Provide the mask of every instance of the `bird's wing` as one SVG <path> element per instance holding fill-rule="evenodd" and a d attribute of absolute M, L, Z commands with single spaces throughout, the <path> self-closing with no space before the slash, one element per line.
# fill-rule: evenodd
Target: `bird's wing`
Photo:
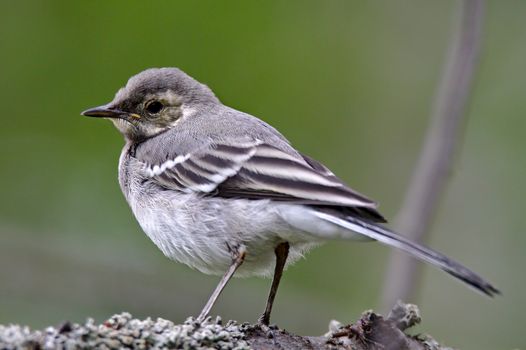
<path fill-rule="evenodd" d="M 179 155 L 160 164 L 145 164 L 146 174 L 164 187 L 189 193 L 194 192 L 226 197 L 258 199 L 268 199 L 323 206 L 356 207 L 375 211 L 376 203 L 348 187 L 327 168 L 320 163 L 306 156 L 295 156 L 271 145 L 256 140 L 247 142 L 216 143 L 187 154 Z"/>

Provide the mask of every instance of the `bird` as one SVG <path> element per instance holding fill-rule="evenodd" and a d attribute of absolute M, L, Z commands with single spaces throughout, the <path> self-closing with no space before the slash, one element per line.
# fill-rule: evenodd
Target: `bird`
<path fill-rule="evenodd" d="M 111 102 L 82 112 L 84 116 L 109 119 L 124 137 L 125 143 L 119 159 L 118 178 L 123 194 L 141 228 L 167 258 L 187 265 L 203 273 L 223 276 L 197 318 L 199 322 L 205 320 L 219 296 L 231 278 L 253 276 L 273 277 L 264 312 L 258 320 L 261 325 L 269 325 L 272 308 L 284 269 L 299 260 L 310 249 L 332 240 L 376 241 L 402 250 L 416 258 L 439 268 L 488 296 L 499 294 L 499 290 L 479 275 L 452 259 L 436 251 L 411 241 L 387 227 L 375 201 L 352 189 L 320 162 L 296 150 L 280 132 L 261 119 L 222 104 L 210 88 L 194 79 L 178 68 L 149 68 L 131 77 L 123 88 L 119 89 Z"/>

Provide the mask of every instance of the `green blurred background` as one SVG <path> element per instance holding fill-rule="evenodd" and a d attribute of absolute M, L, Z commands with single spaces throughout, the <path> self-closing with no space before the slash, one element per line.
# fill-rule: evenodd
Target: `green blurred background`
<path fill-rule="evenodd" d="M 321 160 L 355 188 L 381 202 L 383 214 L 392 219 L 396 217 L 425 134 L 430 107 L 440 75 L 458 1 L 405 0 L 395 1 L 158 1 L 154 2 L 62 1 L 5 1 L 0 2 L 0 97 L 2 113 L 0 139 L 0 323 L 21 323 L 36 327 L 93 316 L 99 321 L 125 309 L 138 317 L 159 316 L 179 322 L 198 313 L 218 280 L 167 260 L 139 229 L 117 185 L 116 167 L 123 140 L 110 123 L 81 117 L 79 111 L 109 101 L 128 77 L 150 66 L 177 66 L 211 87 L 224 103 L 260 117 L 277 127 L 302 151 Z M 419 300 L 426 330 L 445 343 L 465 349 L 507 349 L 525 347 L 523 332 L 526 280 L 524 196 L 526 129 L 526 74 L 526 1 L 489 1 L 483 47 L 462 148 L 428 243 L 481 273 L 502 289 L 504 296 L 491 300 L 473 292 L 440 271 L 426 267 Z M 291 331 L 311 335 L 324 333 L 331 318 L 349 322 L 365 309 L 378 307 L 389 250 L 381 245 L 334 242 L 318 249 L 285 273 L 272 320 Z M 263 309 L 270 280 L 253 279 L 233 280 L 212 313 L 243 321 L 254 321 Z"/>

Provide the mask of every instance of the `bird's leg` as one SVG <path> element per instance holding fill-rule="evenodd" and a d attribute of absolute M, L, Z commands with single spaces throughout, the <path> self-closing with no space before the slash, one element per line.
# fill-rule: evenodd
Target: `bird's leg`
<path fill-rule="evenodd" d="M 271 288 L 269 293 L 265 310 L 263 314 L 259 319 L 259 323 L 263 325 L 268 326 L 270 321 L 270 315 L 272 310 L 273 304 L 277 291 L 282 275 L 285 264 L 288 256 L 289 250 L 289 242 L 285 242 L 281 243 L 275 248 L 276 262 Z"/>
<path fill-rule="evenodd" d="M 229 280 L 231 279 L 235 272 L 243 262 L 245 258 L 246 251 L 244 246 L 240 246 L 233 254 L 233 259 L 232 263 L 229 268 L 223 276 L 201 312 L 197 319 L 198 322 L 203 322 L 210 312 L 211 309 L 215 303 L 220 294 L 225 287 Z"/>

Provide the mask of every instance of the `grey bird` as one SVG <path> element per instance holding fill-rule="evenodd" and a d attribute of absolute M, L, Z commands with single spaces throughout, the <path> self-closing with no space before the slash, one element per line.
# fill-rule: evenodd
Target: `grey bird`
<path fill-rule="evenodd" d="M 166 256 L 205 273 L 224 275 L 197 319 L 204 320 L 231 276 L 274 276 L 264 313 L 258 320 L 268 326 L 273 303 L 284 268 L 295 262 L 310 249 L 329 240 L 373 240 L 402 250 L 421 260 L 436 266 L 489 296 L 500 293 L 497 289 L 474 272 L 442 254 L 413 242 L 381 225 L 385 220 L 372 200 L 350 188 L 324 165 L 294 149 L 286 138 L 270 125 L 255 117 L 223 105 L 210 89 L 176 68 L 151 68 L 133 76 L 110 103 L 81 112 L 85 116 L 108 118 L 126 138 L 119 162 L 119 182 L 123 193 L 142 229 Z"/>

